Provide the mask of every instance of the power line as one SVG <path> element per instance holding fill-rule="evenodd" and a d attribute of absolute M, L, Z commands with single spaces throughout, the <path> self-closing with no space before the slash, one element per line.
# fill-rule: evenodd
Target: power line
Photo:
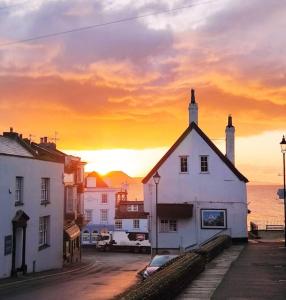
<path fill-rule="evenodd" d="M 68 30 L 45 34 L 23 39 L 18 40 L 10 42 L 0 44 L 0 47 L 3 47 L 12 45 L 40 40 L 44 39 L 63 35 L 73 33 L 90 30 L 93 29 L 110 25 L 131 21 L 148 17 L 162 14 L 166 14 L 186 9 L 191 8 L 197 6 L 209 4 L 215 2 L 215 0 L 211 0 L 213 1 L 208 1 L 179 7 L 171 9 L 155 12 L 127 18 L 120 19 L 103 23 L 95 24 L 87 26 L 76 28 L 75 28 Z"/>
<path fill-rule="evenodd" d="M 2 6 L 0 6 L 0 11 L 3 10 L 9 10 L 9 9 L 17 7 L 22 6 L 27 3 L 31 3 L 31 0 L 30 1 L 26 1 L 20 2 L 14 4 Z"/>

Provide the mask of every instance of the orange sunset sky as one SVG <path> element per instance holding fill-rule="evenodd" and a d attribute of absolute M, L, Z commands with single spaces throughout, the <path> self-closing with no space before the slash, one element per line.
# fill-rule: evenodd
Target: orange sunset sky
<path fill-rule="evenodd" d="M 0 131 L 6 131 L 11 126 L 26 137 L 30 134 L 35 142 L 42 136 L 53 137 L 56 130 L 59 138 L 57 144 L 60 149 L 80 156 L 88 162 L 87 170 L 94 169 L 102 173 L 120 169 L 133 176 L 144 176 L 188 125 L 188 106 L 191 88 L 196 88 L 196 98 L 199 105 L 199 125 L 224 153 L 224 132 L 228 113 L 232 113 L 236 132 L 236 164 L 240 171 L 253 182 L 282 183 L 282 159 L 279 143 L 286 130 L 285 122 L 286 110 L 286 0 L 253 0 L 249 1 L 231 0 L 158 0 L 154 1 L 144 0 L 44 0 L 16 1 L 0 0 Z M 103 24 L 144 15 L 148 16 L 98 27 L 87 30 L 26 42 L 17 41 L 97 24 Z M 181 8 L 168 13 L 151 15 L 158 12 Z"/>

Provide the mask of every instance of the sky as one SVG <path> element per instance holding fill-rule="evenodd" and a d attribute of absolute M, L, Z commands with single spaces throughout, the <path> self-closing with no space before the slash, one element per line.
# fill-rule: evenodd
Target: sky
<path fill-rule="evenodd" d="M 87 171 L 95 169 L 103 173 L 119 168 L 133 176 L 144 176 L 188 126 L 188 106 L 191 88 L 196 89 L 196 98 L 199 105 L 199 125 L 224 153 L 224 132 L 228 114 L 232 114 L 236 132 L 236 166 L 252 182 L 281 183 L 282 161 L 279 143 L 286 130 L 285 125 L 286 105 L 286 34 L 286 2 L 279 0 L 253 0 L 249 1 L 229 0 L 136 0 L 51 0 L 7 1 L 0 0 L 0 130 L 5 131 L 11 127 L 36 141 L 45 135 L 52 139 L 57 131 L 57 144 L 60 149 L 80 156 L 88 162 Z M 106 24 L 91 29 L 27 42 L 18 41 L 93 25 Z M 157 14 L 174 8 L 173 12 Z M 124 19 L 131 19 L 124 22 L 116 22 Z"/>

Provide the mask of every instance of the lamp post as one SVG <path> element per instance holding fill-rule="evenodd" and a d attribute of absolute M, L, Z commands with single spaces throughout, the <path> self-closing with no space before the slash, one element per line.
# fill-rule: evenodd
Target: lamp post
<path fill-rule="evenodd" d="M 156 248 L 155 253 L 158 254 L 158 216 L 157 212 L 158 196 L 158 185 L 161 177 L 158 172 L 157 170 L 155 174 L 153 177 L 154 182 L 156 186 L 156 197 L 155 212 L 155 216 L 156 224 L 155 228 L 156 232 Z"/>
<path fill-rule="evenodd" d="M 285 160 L 286 146 L 286 142 L 284 134 L 281 143 L 280 141 L 281 151 L 283 155 L 283 187 L 284 205 L 284 237 L 285 241 L 284 244 L 286 248 L 286 198 L 285 181 Z"/>

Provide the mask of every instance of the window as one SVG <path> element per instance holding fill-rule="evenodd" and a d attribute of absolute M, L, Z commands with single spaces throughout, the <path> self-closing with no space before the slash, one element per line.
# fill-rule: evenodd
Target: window
<path fill-rule="evenodd" d="M 107 204 L 108 202 L 108 195 L 105 193 L 101 195 L 101 203 L 103 204 Z"/>
<path fill-rule="evenodd" d="M 134 219 L 133 222 L 133 228 L 135 229 L 139 229 L 140 227 L 140 220 L 138 219 Z"/>
<path fill-rule="evenodd" d="M 72 186 L 68 186 L 67 188 L 66 186 L 66 198 L 67 204 L 66 208 L 67 212 L 73 212 L 74 210 L 74 193 L 73 188 Z"/>
<path fill-rule="evenodd" d="M 108 221 L 108 210 L 106 209 L 101 209 L 100 212 L 100 222 L 103 223 L 107 223 Z"/>
<path fill-rule="evenodd" d="M 188 156 L 180 156 L 180 172 L 183 173 L 187 173 L 188 171 Z"/>
<path fill-rule="evenodd" d="M 98 231 L 94 230 L 91 235 L 91 241 L 92 243 L 96 243 L 99 233 L 98 235 Z"/>
<path fill-rule="evenodd" d="M 161 220 L 160 221 L 160 231 L 163 232 L 177 232 L 177 220 L 171 220 L 163 219 Z"/>
<path fill-rule="evenodd" d="M 208 156 L 200 156 L 201 164 L 201 172 L 203 173 L 207 173 L 208 171 Z"/>
<path fill-rule="evenodd" d="M 86 209 L 85 212 L 85 217 L 87 221 L 91 221 L 92 219 L 92 210 L 90 209 Z"/>
<path fill-rule="evenodd" d="M 17 205 L 23 204 L 23 186 L 24 188 L 23 181 L 23 177 L 16 177 L 16 181 L 15 194 L 15 201 Z"/>
<path fill-rule="evenodd" d="M 127 205 L 127 211 L 129 212 L 134 211 L 138 211 L 138 205 Z"/>
<path fill-rule="evenodd" d="M 82 234 L 82 241 L 85 242 L 90 242 L 90 234 L 88 230 L 85 230 Z"/>
<path fill-rule="evenodd" d="M 49 246 L 49 239 L 50 221 L 50 216 L 39 217 L 39 250 L 40 250 L 48 246 Z"/>
<path fill-rule="evenodd" d="M 48 178 L 41 178 L 41 202 L 42 204 L 49 203 L 50 185 L 50 179 Z"/>
<path fill-rule="evenodd" d="M 122 228 L 122 220 L 118 219 L 116 220 L 115 221 L 115 229 L 117 230 L 121 230 Z"/>

